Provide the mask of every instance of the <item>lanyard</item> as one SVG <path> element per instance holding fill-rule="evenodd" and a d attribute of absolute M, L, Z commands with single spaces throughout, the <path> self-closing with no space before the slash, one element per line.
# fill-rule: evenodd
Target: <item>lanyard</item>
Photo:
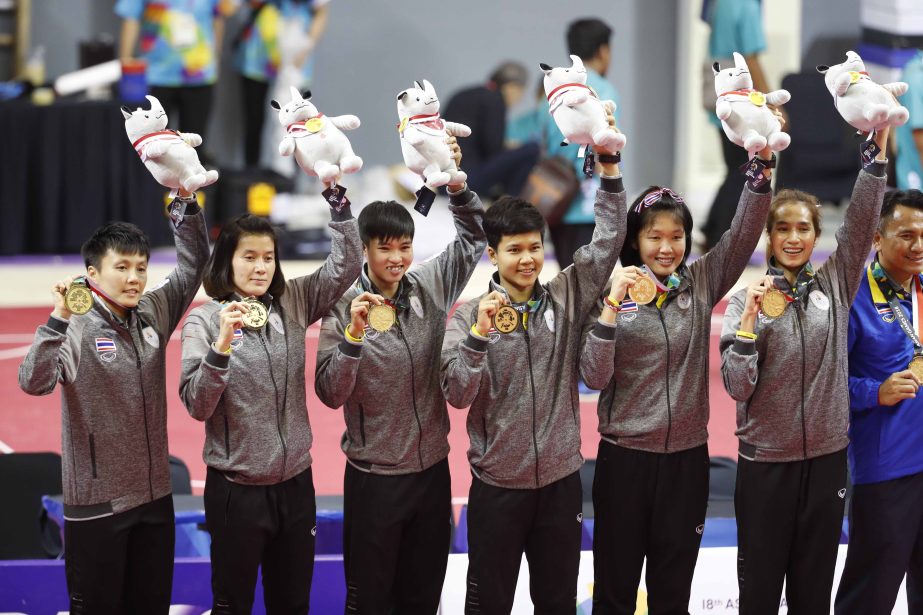
<path fill-rule="evenodd" d="M 918 333 L 921 320 L 920 310 L 923 309 L 923 289 L 920 284 L 919 280 L 915 276 L 912 282 L 912 290 L 911 294 L 912 306 L 912 323 L 908 318 L 895 292 L 885 293 L 887 301 L 893 312 L 902 330 L 913 343 L 915 355 L 923 354 L 923 345 L 920 340 Z"/>

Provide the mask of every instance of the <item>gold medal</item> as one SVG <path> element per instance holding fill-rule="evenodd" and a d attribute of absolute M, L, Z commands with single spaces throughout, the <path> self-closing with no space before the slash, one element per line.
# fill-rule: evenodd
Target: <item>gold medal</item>
<path fill-rule="evenodd" d="M 768 318 L 777 318 L 783 314 L 787 308 L 788 300 L 783 292 L 774 288 L 769 288 L 763 296 L 761 303 L 761 310 Z"/>
<path fill-rule="evenodd" d="M 638 278 L 628 290 L 629 297 L 638 305 L 645 305 L 653 301 L 657 294 L 657 289 L 655 283 L 646 275 Z"/>
<path fill-rule="evenodd" d="M 323 120 L 319 116 L 308 119 L 305 123 L 305 126 L 308 131 L 312 133 L 316 133 L 320 131 L 323 127 Z"/>
<path fill-rule="evenodd" d="M 247 312 L 242 315 L 242 319 L 243 323 L 248 329 L 255 330 L 261 329 L 268 321 L 268 311 L 264 304 L 254 297 L 249 297 L 244 300 L 244 304 L 249 308 Z"/>
<path fill-rule="evenodd" d="M 923 382 L 923 355 L 915 355 L 910 362 L 908 368 L 913 374 L 918 381 Z"/>
<path fill-rule="evenodd" d="M 860 80 L 861 76 L 860 72 L 854 71 L 849 71 L 850 79 L 850 83 L 852 84 L 856 83 Z"/>
<path fill-rule="evenodd" d="M 370 326 L 375 330 L 379 332 L 386 332 L 396 323 L 396 313 L 393 307 L 387 304 L 373 305 L 369 308 L 368 316 L 368 321 Z"/>
<path fill-rule="evenodd" d="M 72 314 L 81 315 L 88 313 L 92 307 L 93 303 L 92 293 L 86 283 L 83 279 L 78 279 L 71 283 L 65 293 L 65 304 L 67 308 Z"/>
<path fill-rule="evenodd" d="M 493 319 L 493 325 L 495 329 L 501 333 L 506 334 L 513 332 L 518 328 L 519 320 L 519 312 L 514 308 L 505 304 L 499 308 Z"/>
<path fill-rule="evenodd" d="M 762 92 L 754 91 L 749 93 L 748 97 L 751 103 L 756 106 L 761 106 L 765 105 L 766 101 L 765 96 Z"/>

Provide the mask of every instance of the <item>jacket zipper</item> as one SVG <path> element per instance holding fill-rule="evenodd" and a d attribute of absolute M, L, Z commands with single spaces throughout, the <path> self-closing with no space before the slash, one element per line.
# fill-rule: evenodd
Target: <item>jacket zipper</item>
<path fill-rule="evenodd" d="M 664 450 L 667 452 L 669 451 L 669 444 L 672 427 L 672 410 L 670 392 L 670 348 L 669 339 L 662 310 L 658 309 L 658 313 L 665 337 L 666 349 L 666 367 L 665 372 L 668 419 L 667 431 Z"/>
<path fill-rule="evenodd" d="M 528 359 L 530 383 L 532 395 L 532 432 L 533 446 L 535 457 L 535 475 L 536 487 L 538 488 L 540 484 L 539 475 L 539 455 L 536 430 L 537 426 L 536 409 L 536 398 L 534 382 L 533 367 L 531 350 L 530 335 L 527 328 L 524 327 L 524 337 L 526 342 Z"/>
<path fill-rule="evenodd" d="M 412 400 L 415 418 L 418 426 L 419 436 L 418 457 L 421 470 L 423 470 L 424 466 L 422 453 L 423 443 L 423 432 L 422 423 L 418 412 L 415 391 L 415 372 L 413 364 L 413 357 L 408 343 L 398 321 L 396 329 L 407 351 L 410 360 Z"/>
<path fill-rule="evenodd" d="M 148 423 L 146 396 L 142 371 L 142 364 L 139 351 L 129 328 L 128 333 L 136 358 L 136 364 L 139 376 L 140 388 L 142 395 L 142 401 L 144 421 L 145 435 L 149 463 L 148 466 L 149 490 L 151 501 L 153 501 L 153 482 L 152 471 L 153 463 Z M 142 338 L 140 319 L 139 321 L 136 317 L 137 328 Z"/>
<path fill-rule="evenodd" d="M 267 358 L 270 376 L 275 392 L 275 398 L 277 430 L 282 448 L 283 456 L 282 470 L 280 480 L 284 480 L 287 455 L 287 448 L 282 431 L 281 420 L 281 414 L 279 406 L 279 392 L 272 368 L 272 359 L 262 331 L 262 330 L 257 333 Z"/>
<path fill-rule="evenodd" d="M 806 424 L 805 415 L 805 389 L 806 355 L 806 351 L 804 335 L 801 319 L 801 307 L 796 304 L 796 321 L 798 328 L 800 337 L 802 353 L 801 378 L 801 423 L 803 443 L 803 458 L 807 460 Z"/>

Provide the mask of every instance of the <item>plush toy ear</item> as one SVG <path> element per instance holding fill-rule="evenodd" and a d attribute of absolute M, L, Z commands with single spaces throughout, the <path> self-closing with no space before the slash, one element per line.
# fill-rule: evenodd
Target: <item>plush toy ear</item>
<path fill-rule="evenodd" d="M 736 68 L 745 70 L 749 70 L 748 66 L 744 57 L 744 56 L 737 52 L 733 52 L 733 56 Z"/>
<path fill-rule="evenodd" d="M 302 98 L 305 100 L 310 100 L 312 96 L 312 92 L 310 90 L 306 90 L 306 91 L 302 93 Z"/>
<path fill-rule="evenodd" d="M 403 91 L 397 95 L 397 100 L 403 101 L 406 97 L 408 93 L 407 93 L 406 89 L 405 91 Z"/>
<path fill-rule="evenodd" d="M 715 61 L 712 66 L 713 73 L 714 75 L 718 75 L 720 71 L 720 66 L 718 61 Z"/>
<path fill-rule="evenodd" d="M 547 64 L 542 62 L 540 65 L 541 70 L 547 74 L 551 72 L 552 68 L 552 67 Z"/>
<path fill-rule="evenodd" d="M 422 90 L 424 90 L 424 86 L 419 82 L 421 81 L 414 80 L 414 84 L 415 88 Z"/>
<path fill-rule="evenodd" d="M 572 62 L 572 68 L 579 72 L 585 72 L 585 68 L 582 60 L 579 56 L 575 55 L 570 55 Z"/>
<path fill-rule="evenodd" d="M 830 67 L 826 65 L 817 65 L 815 70 L 819 73 L 824 74 L 828 71 Z"/>
<path fill-rule="evenodd" d="M 123 117 L 127 120 L 131 118 L 132 117 L 132 113 L 131 109 L 124 105 L 121 106 L 121 111 L 123 115 Z"/>
<path fill-rule="evenodd" d="M 159 100 L 155 97 L 151 95 L 146 95 L 145 98 L 150 102 L 151 106 L 151 111 L 160 110 L 158 111 L 163 111 L 163 108 Z"/>
<path fill-rule="evenodd" d="M 297 88 L 293 87 L 295 86 L 290 86 L 290 91 L 292 98 L 293 101 L 298 101 L 302 100 L 301 95 Z"/>
<path fill-rule="evenodd" d="M 270 105 L 271 107 L 277 110 L 281 110 L 281 106 L 279 102 L 274 99 L 270 101 Z"/>
<path fill-rule="evenodd" d="M 433 94 L 435 94 L 435 90 L 431 83 L 428 80 L 424 79 L 423 82 L 424 87 L 424 91 Z"/>

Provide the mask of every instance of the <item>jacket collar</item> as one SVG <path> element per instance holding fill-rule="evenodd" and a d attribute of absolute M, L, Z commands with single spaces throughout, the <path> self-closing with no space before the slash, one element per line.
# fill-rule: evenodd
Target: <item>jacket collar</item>
<path fill-rule="evenodd" d="M 414 286 L 412 282 L 405 273 L 399 283 L 398 289 L 394 297 L 388 300 L 398 311 L 406 309 L 409 305 L 409 297 Z M 357 281 L 356 285 L 362 292 L 370 292 L 381 295 L 382 294 L 372 281 L 368 273 L 368 265 L 366 262 L 362 268 L 359 279 Z"/>

